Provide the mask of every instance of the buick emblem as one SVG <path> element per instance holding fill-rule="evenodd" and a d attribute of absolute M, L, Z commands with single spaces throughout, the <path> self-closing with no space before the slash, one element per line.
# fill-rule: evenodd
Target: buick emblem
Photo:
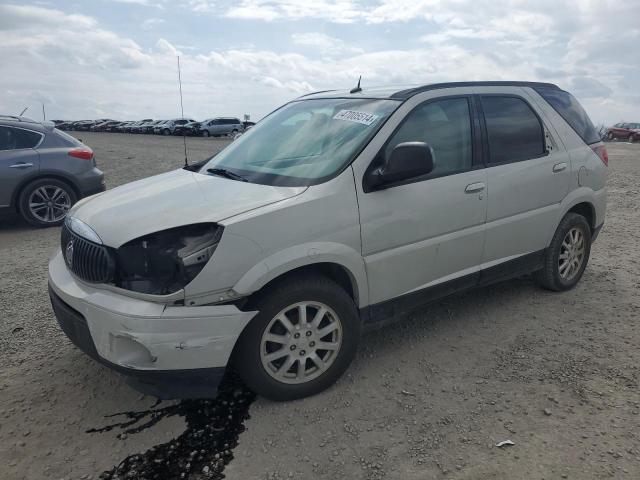
<path fill-rule="evenodd" d="M 65 256 L 66 258 L 66 262 L 69 268 L 72 268 L 73 262 L 73 255 L 74 249 L 73 240 L 70 240 L 67 245 L 66 248 Z"/>

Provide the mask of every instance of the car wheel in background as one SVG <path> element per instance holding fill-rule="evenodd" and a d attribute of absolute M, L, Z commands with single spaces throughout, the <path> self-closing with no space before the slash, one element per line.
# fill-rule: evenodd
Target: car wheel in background
<path fill-rule="evenodd" d="M 633 143 L 634 141 L 634 134 L 630 134 L 632 135 L 629 135 L 628 140 L 629 143 Z"/>
<path fill-rule="evenodd" d="M 544 267 L 533 275 L 539 285 L 550 290 L 559 291 L 569 290 L 578 283 L 587 265 L 590 254 L 591 242 L 591 229 L 584 216 L 574 213 L 568 213 L 561 221 L 545 254 Z"/>
<path fill-rule="evenodd" d="M 209 131 L 207 130 L 203 130 L 202 132 L 202 136 L 205 137 L 209 137 L 210 135 Z"/>
<path fill-rule="evenodd" d="M 167 136 L 171 134 L 170 130 L 168 129 L 163 129 L 162 132 L 163 135 Z"/>
<path fill-rule="evenodd" d="M 257 298 L 251 301 L 249 309 L 259 312 L 244 330 L 238 342 L 233 358 L 234 365 L 245 383 L 258 394 L 273 400 L 292 400 L 315 394 L 327 388 L 337 380 L 350 364 L 355 354 L 360 334 L 360 321 L 354 301 L 338 284 L 323 276 L 298 275 L 281 281 L 259 293 Z"/>
<path fill-rule="evenodd" d="M 21 192 L 18 201 L 19 211 L 23 218 L 29 223 L 35 226 L 43 227 L 56 226 L 62 224 L 67 213 L 73 204 L 77 201 L 77 197 L 72 187 L 68 184 L 57 179 L 49 178 L 42 178 L 29 183 Z"/>
<path fill-rule="evenodd" d="M 614 140 L 614 138 L 615 138 L 613 133 L 612 132 L 608 132 L 607 135 L 607 139 L 610 140 Z"/>

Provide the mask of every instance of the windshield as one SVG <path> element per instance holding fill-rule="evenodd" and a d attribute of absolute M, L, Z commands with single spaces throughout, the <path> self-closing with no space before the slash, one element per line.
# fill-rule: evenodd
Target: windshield
<path fill-rule="evenodd" d="M 283 186 L 306 186 L 321 183 L 342 170 L 361 150 L 400 103 L 394 100 L 354 99 L 336 98 L 298 101 L 288 104 L 269 115 L 205 164 L 201 172 L 206 173 L 208 169 L 225 169 L 254 183 Z"/>

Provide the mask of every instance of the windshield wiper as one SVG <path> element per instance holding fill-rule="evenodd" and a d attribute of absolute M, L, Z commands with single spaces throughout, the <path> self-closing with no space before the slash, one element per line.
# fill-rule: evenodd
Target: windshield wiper
<path fill-rule="evenodd" d="M 212 174 L 239 181 L 248 182 L 248 179 L 238 174 L 223 168 L 208 168 L 207 172 Z"/>

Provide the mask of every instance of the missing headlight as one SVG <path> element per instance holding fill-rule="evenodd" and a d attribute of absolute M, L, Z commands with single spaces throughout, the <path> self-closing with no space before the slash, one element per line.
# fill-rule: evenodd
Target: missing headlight
<path fill-rule="evenodd" d="M 165 295 L 176 292 L 192 281 L 212 256 L 221 238 L 223 227 L 209 223 L 204 223 L 173 228 L 144 236 L 126 243 L 116 251 L 116 285 L 125 289 L 148 294 Z"/>

